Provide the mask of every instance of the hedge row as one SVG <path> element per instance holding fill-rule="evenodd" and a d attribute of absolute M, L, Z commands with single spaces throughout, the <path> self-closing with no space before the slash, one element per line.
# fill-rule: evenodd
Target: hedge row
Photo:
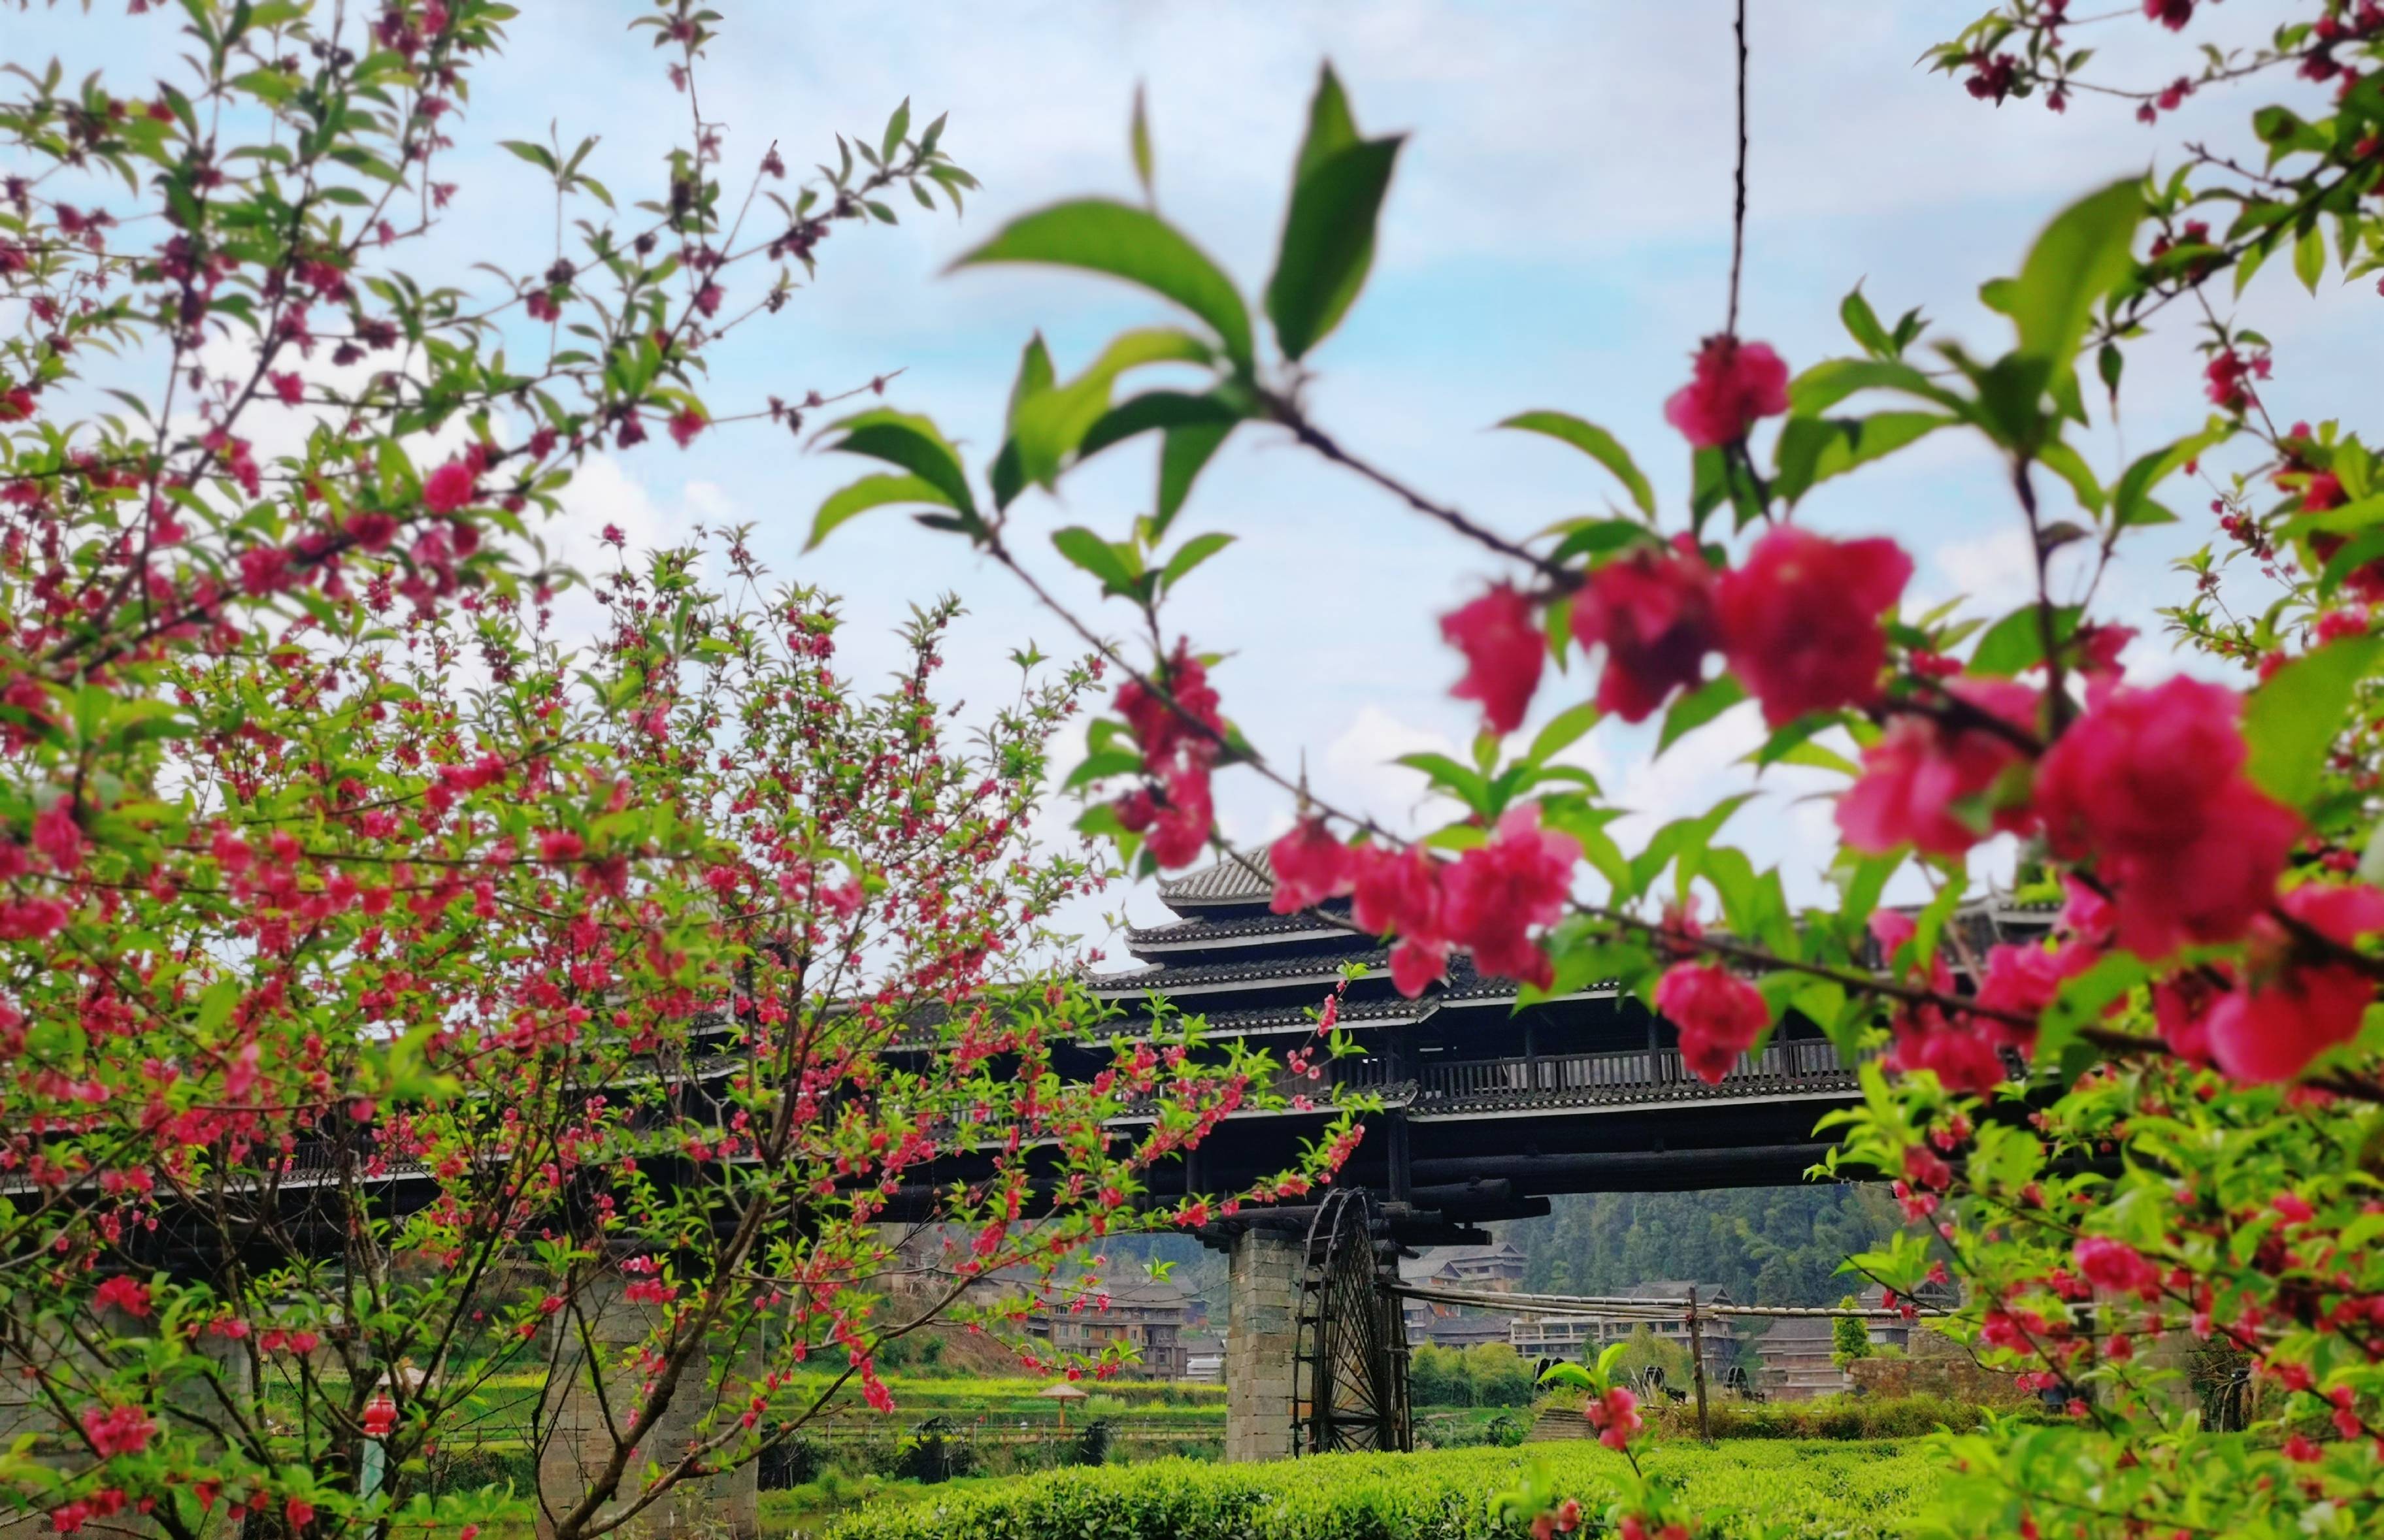
<path fill-rule="evenodd" d="M 1591 1443 L 1397 1455 L 1350 1455 L 1230 1467 L 1172 1459 L 1130 1467 L 1066 1471 L 874 1502 L 849 1515 L 827 1533 L 832 1540 L 1488 1540 L 1521 1533 L 1494 1520 L 1490 1502 L 1533 1461 L 1541 1461 L 1595 1512 L 1613 1498 L 1620 1458 Z M 1707 1515 L 1706 1540 L 1760 1534 L 1778 1540 L 1882 1540 L 1906 1534 L 1936 1493 L 1939 1476 L 1927 1450 L 1909 1445 L 1803 1444 L 1759 1440 L 1703 1446 L 1661 1444 L 1646 1459 L 1651 1468 L 1670 1477 Z"/>

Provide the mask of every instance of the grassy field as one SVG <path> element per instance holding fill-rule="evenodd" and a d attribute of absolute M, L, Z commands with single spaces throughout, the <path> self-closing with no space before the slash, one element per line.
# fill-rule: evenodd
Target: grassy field
<path fill-rule="evenodd" d="M 1488 1500 L 1536 1460 L 1594 1509 L 1611 1499 L 1621 1459 L 1593 1443 L 1353 1456 L 1237 1466 L 1175 1460 L 928 1486 L 888 1484 L 825 1529 L 828 1540 L 1329 1540 L 1361 1534 L 1385 1540 L 1486 1540 L 1512 1533 L 1492 1518 Z M 1669 1476 L 1706 1515 L 1705 1537 L 1773 1534 L 1784 1540 L 1884 1540 L 1907 1534 L 1935 1496 L 1940 1477 L 1926 1450 L 1906 1442 L 1797 1442 L 1760 1439 L 1658 1445 L 1646 1458 L 1650 1468 Z"/>

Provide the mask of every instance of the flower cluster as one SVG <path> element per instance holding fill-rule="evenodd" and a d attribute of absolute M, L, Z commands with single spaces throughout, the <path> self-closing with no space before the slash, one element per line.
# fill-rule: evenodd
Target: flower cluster
<path fill-rule="evenodd" d="M 1271 847 L 1277 913 L 1289 913 L 1343 895 L 1351 896 L 1353 921 L 1364 931 L 1398 938 L 1389 961 L 1396 987 L 1411 999 L 1445 975 L 1452 949 L 1466 949 L 1478 970 L 1545 987 L 1553 980 L 1553 965 L 1533 933 L 1562 917 L 1581 848 L 1573 837 L 1541 826 L 1539 808 L 1528 803 L 1506 813 L 1489 838 L 1446 863 L 1415 845 L 1399 850 L 1340 844 L 1315 820 L 1306 820 Z"/>
<path fill-rule="evenodd" d="M 1146 837 L 1151 852 L 1162 867 L 1179 867 L 1195 862 L 1206 848 L 1214 818 L 1210 773 L 1223 744 L 1219 696 L 1209 683 L 1205 665 L 1182 640 L 1149 683 L 1131 677 L 1119 689 L 1114 707 L 1128 724 L 1140 751 L 1147 784 L 1123 796 L 1114 805 L 1118 820 L 1126 830 Z"/>

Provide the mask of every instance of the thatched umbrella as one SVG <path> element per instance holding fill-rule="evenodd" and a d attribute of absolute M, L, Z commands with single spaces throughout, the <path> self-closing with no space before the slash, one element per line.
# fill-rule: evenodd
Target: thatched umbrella
<path fill-rule="evenodd" d="M 1059 1432 L 1065 1434 L 1065 1410 L 1068 1401 L 1087 1399 L 1087 1393 L 1072 1383 L 1062 1381 L 1051 1385 L 1038 1394 L 1043 1398 L 1050 1398 L 1059 1402 Z"/>

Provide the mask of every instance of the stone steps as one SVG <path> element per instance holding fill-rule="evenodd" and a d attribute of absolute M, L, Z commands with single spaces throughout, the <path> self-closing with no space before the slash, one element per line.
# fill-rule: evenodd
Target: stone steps
<path fill-rule="evenodd" d="M 1525 1436 L 1526 1443 L 1592 1439 L 1596 1435 L 1577 1400 L 1567 1399 L 1546 1406 L 1539 1411 Z"/>

